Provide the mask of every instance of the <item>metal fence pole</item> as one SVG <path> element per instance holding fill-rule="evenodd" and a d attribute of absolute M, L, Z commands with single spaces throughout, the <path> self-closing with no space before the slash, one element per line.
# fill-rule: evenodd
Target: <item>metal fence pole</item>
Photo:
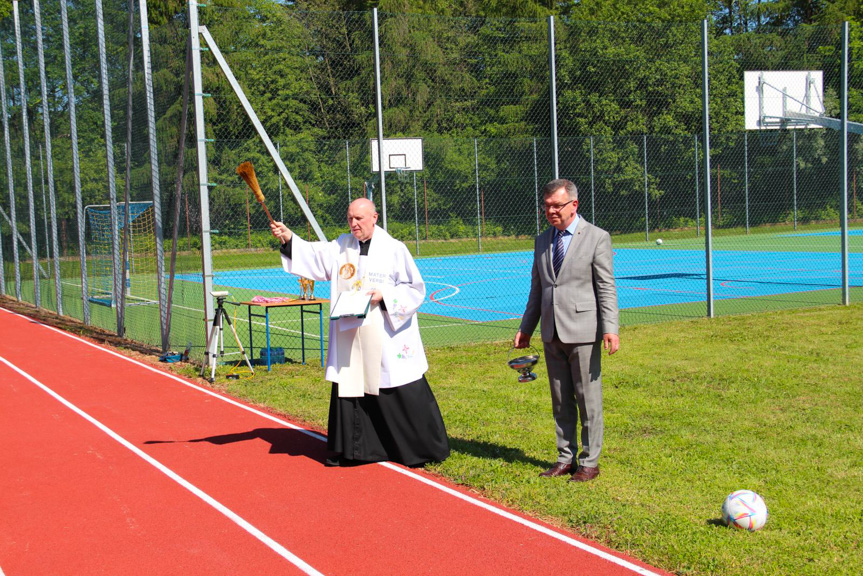
<path fill-rule="evenodd" d="M 710 135 L 709 112 L 709 64 L 708 41 L 708 22 L 705 18 L 702 22 L 701 46 L 702 50 L 702 99 L 703 121 L 704 156 L 705 190 L 705 243 L 707 316 L 711 318 L 715 317 L 713 295 L 712 239 L 711 204 L 710 168 Z"/>
<path fill-rule="evenodd" d="M 745 192 L 745 217 L 746 221 L 745 223 L 746 233 L 749 234 L 750 230 L 750 221 L 749 212 L 750 208 L 749 203 L 749 183 L 748 160 L 748 133 L 744 131 L 744 172 L 745 180 L 744 178 Z"/>
<path fill-rule="evenodd" d="M 144 80 L 148 125 L 148 147 L 150 158 L 152 197 L 154 209 L 157 276 L 156 281 L 159 299 L 162 351 L 166 352 L 169 347 L 169 338 L 167 318 L 167 296 L 166 285 L 164 281 L 164 233 L 163 229 L 156 121 L 155 114 L 155 102 L 153 88 L 153 81 L 147 4 L 146 0 L 140 0 L 139 5 Z"/>
<path fill-rule="evenodd" d="M 54 182 L 54 173 L 50 117 L 49 112 L 42 30 L 40 4 L 39 0 L 34 0 L 33 5 L 36 28 L 37 51 L 39 64 L 43 122 L 45 137 L 45 154 L 47 162 L 48 191 L 50 207 L 51 235 L 51 244 L 54 256 L 54 277 L 56 305 L 55 311 L 59 314 L 63 315 L 62 290 L 62 285 L 60 281 L 60 265 L 59 242 L 57 228 L 56 196 Z M 46 253 L 47 249 L 47 228 L 46 230 Z"/>
<path fill-rule="evenodd" d="M 536 218 L 536 235 L 539 235 L 539 207 L 538 190 L 539 192 L 538 183 L 538 172 L 537 157 L 536 138 L 534 138 L 533 141 L 534 170 L 535 190 L 535 201 L 534 210 Z"/>
<path fill-rule="evenodd" d="M 0 51 L 0 106 L 2 106 L 2 122 L 4 133 L 5 154 L 6 160 L 7 181 L 10 205 L 9 221 L 11 229 L 11 236 L 16 299 L 20 301 L 22 297 L 21 292 L 21 282 L 20 265 L 17 240 L 18 236 L 13 173 L 11 153 L 11 147 L 7 109 L 5 74 L 5 66 L 1 48 Z"/>
<path fill-rule="evenodd" d="M 350 161 L 350 155 L 349 140 L 345 139 L 346 150 L 347 172 L 347 181 L 348 203 L 352 202 L 351 180 Z M 281 189 L 281 183 L 280 185 L 280 191 Z"/>
<path fill-rule="evenodd" d="M 83 320 L 86 324 L 90 325 L 90 311 L 88 295 L 89 291 L 87 274 L 85 232 L 85 224 L 83 210 L 77 128 L 76 104 L 72 70 L 67 7 L 66 0 L 60 0 L 63 34 L 64 55 L 70 124 L 74 189 L 78 234 L 79 254 L 81 277 L 81 293 L 83 308 Z"/>
<path fill-rule="evenodd" d="M 29 220 L 31 241 L 30 248 L 33 264 L 34 294 L 34 305 L 41 308 L 41 297 L 39 271 L 40 267 L 36 237 L 36 227 L 35 208 L 30 147 L 29 126 L 27 107 L 27 94 L 25 80 L 19 9 L 19 0 L 13 0 L 13 11 L 19 74 L 22 122 L 22 129 L 24 140 L 24 149 L 29 209 Z"/>
<path fill-rule="evenodd" d="M 477 222 L 477 228 L 478 250 L 480 252 L 482 251 L 481 232 L 480 197 L 480 186 L 478 164 L 478 150 L 477 139 L 474 137 L 475 153 L 475 172 L 476 194 Z"/>
<path fill-rule="evenodd" d="M 849 39 L 850 35 L 849 22 L 843 22 L 842 35 L 841 93 L 841 120 L 842 124 L 841 137 L 842 156 L 841 161 L 840 219 L 841 239 L 841 265 L 842 305 L 850 305 L 849 272 L 848 212 L 848 174 L 849 170 L 848 147 L 848 84 L 849 62 Z"/>
<path fill-rule="evenodd" d="M 418 216 L 418 204 L 417 193 L 416 172 L 413 172 L 413 181 L 414 197 L 415 219 L 416 248 L 416 254 L 419 255 L 419 239 Z"/>
<path fill-rule="evenodd" d="M 378 157 L 379 161 L 380 187 L 382 218 L 383 229 L 387 231 L 387 216 L 385 182 L 385 165 L 384 156 L 382 106 L 381 84 L 380 61 L 379 38 L 378 13 L 377 8 L 372 8 L 373 22 L 375 83 L 376 89 L 377 135 L 379 151 Z"/>
<path fill-rule="evenodd" d="M 46 259 L 49 263 L 51 259 L 51 251 L 49 239 L 49 222 L 48 220 L 49 210 L 47 209 L 48 205 L 45 192 L 45 178 L 43 146 L 39 145 L 37 149 L 39 154 L 40 180 L 40 188 L 42 199 L 42 206 L 43 224 L 45 239 Z"/>
<path fill-rule="evenodd" d="M 209 328 L 214 318 L 213 289 L 213 271 L 210 216 L 209 209 L 209 190 L 205 125 L 204 117 L 202 69 L 201 64 L 201 50 L 198 11 L 198 0 L 189 0 L 188 4 L 192 60 L 192 70 L 196 135 L 196 148 L 200 205 L 202 273 L 204 312 L 204 334 L 209 346 Z M 205 364 L 209 363 L 208 355 L 204 353 Z"/>
<path fill-rule="evenodd" d="M 796 137 L 797 131 L 792 129 L 793 154 L 792 152 L 793 172 L 793 227 L 795 231 L 797 228 L 797 152 L 797 139 Z"/>
<path fill-rule="evenodd" d="M 695 196 L 696 218 L 696 237 L 700 237 L 700 210 L 699 187 L 699 176 L 698 145 L 698 137 L 696 133 L 694 136 L 695 178 Z"/>
<path fill-rule="evenodd" d="M 643 143 L 644 189 L 645 224 L 645 240 L 649 242 L 649 201 L 648 178 L 647 155 L 647 136 L 643 135 Z"/>
<path fill-rule="evenodd" d="M 557 117 L 556 82 L 555 47 L 554 20 L 554 16 L 548 16 L 548 23 L 549 52 L 550 88 L 550 105 L 552 150 L 553 176 L 554 180 L 559 178 L 559 164 L 558 160 L 559 154 Z"/>
<path fill-rule="evenodd" d="M 590 163 L 591 185 L 591 198 L 592 218 L 591 222 L 596 225 L 595 206 L 595 177 L 594 154 L 594 140 L 593 136 L 590 136 Z"/>
<path fill-rule="evenodd" d="M 102 95 L 107 174 L 110 210 L 113 277 L 113 288 L 112 301 L 117 302 L 124 287 L 123 277 L 126 272 L 122 269 L 120 261 L 119 228 L 117 218 L 117 205 L 112 133 L 111 110 L 110 103 L 103 13 L 101 0 L 96 0 L 96 10 Z M 122 312 L 117 305 L 116 310 L 118 336 L 122 334 Z"/>

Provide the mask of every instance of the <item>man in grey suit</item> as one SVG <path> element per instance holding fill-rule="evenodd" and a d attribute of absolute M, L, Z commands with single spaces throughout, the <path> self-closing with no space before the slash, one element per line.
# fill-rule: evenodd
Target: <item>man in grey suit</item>
<path fill-rule="evenodd" d="M 577 214 L 578 202 L 577 188 L 570 180 L 559 179 L 549 182 L 543 189 L 543 201 L 546 218 L 552 226 L 536 238 L 530 292 L 521 324 L 513 342 L 514 348 L 526 348 L 537 325 L 541 321 L 541 335 L 550 385 L 557 440 L 558 462 L 539 476 L 552 477 L 570 474 L 570 481 L 585 482 L 599 476 L 599 459 L 603 438 L 601 356 L 603 346 L 611 355 L 619 349 L 617 296 L 613 272 L 613 256 L 610 237 L 607 232 L 587 222 Z M 582 451 L 575 457 L 578 447 L 576 431 L 580 414 Z"/>

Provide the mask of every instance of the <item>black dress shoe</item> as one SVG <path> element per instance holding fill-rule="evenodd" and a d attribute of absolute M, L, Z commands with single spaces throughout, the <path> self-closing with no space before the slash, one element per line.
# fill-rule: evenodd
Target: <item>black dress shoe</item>
<path fill-rule="evenodd" d="M 600 473 L 599 467 L 590 467 L 578 466 L 576 470 L 571 476 L 570 481 L 575 482 L 586 482 L 592 480 L 597 477 Z"/>
<path fill-rule="evenodd" d="M 362 465 L 367 463 L 363 461 L 349 459 L 342 456 L 334 456 L 326 458 L 324 465 L 328 467 L 352 467 Z"/>
<path fill-rule="evenodd" d="M 539 474 L 540 477 L 553 477 L 562 476 L 570 473 L 572 467 L 571 463 L 564 463 L 558 462 L 553 466 L 549 469 Z"/>

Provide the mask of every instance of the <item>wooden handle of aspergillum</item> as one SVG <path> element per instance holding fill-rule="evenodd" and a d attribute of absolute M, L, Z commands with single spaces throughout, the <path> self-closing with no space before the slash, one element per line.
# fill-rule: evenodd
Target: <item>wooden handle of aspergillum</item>
<path fill-rule="evenodd" d="M 274 220 L 270 214 L 266 206 L 263 202 L 260 202 L 260 203 L 271 223 L 275 224 Z"/>

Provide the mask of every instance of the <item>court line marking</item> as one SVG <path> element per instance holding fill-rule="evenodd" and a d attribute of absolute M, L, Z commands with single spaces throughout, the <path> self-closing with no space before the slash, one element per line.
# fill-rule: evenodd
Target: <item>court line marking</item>
<path fill-rule="evenodd" d="M 449 487 L 388 462 L 381 462 L 377 464 L 411 478 L 504 518 L 514 521 L 523 526 L 553 538 L 639 574 L 646 576 L 660 576 L 659 574 L 573 538 L 529 520 L 520 517 L 508 511 L 459 492 Z M 10 310 L 0 307 L 3 311 L 23 318 L 69 338 L 141 367 L 203 393 L 317 439 L 325 442 L 327 437 L 251 407 L 185 380 L 173 374 L 165 372 L 111 350 L 102 347 L 79 337 Z"/>
<path fill-rule="evenodd" d="M 442 282 L 426 282 L 429 284 L 437 284 L 445 287 L 432 292 L 428 297 L 430 302 L 438 302 L 448 298 L 454 297 L 460 293 L 460 288 L 456 285 L 450 284 Z M 440 292 L 445 289 L 449 289 L 454 290 L 452 294 L 443 296 L 435 300 L 436 295 Z"/>
<path fill-rule="evenodd" d="M 95 426 L 107 435 L 165 475 L 219 512 L 282 557 L 308 575 L 323 576 L 320 572 L 265 534 L 246 520 L 205 492 L 145 452 L 141 450 L 104 424 L 66 399 L 62 396 L 2 356 L 0 356 L 0 363 L 4 364 L 41 389 L 65 406 Z"/>

